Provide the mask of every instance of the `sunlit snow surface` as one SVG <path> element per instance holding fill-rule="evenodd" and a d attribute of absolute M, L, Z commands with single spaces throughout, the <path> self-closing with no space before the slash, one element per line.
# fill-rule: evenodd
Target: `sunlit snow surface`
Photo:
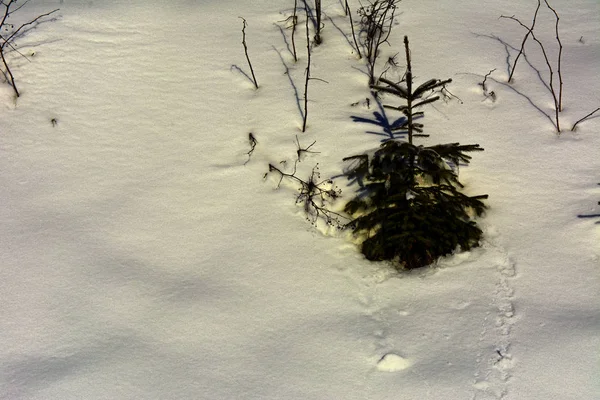
<path fill-rule="evenodd" d="M 324 43 L 313 51 L 309 97 L 308 132 L 299 132 L 306 56 L 302 29 L 296 33 L 299 61 L 295 65 L 279 26 L 291 13 L 292 1 L 37 1 L 28 4 L 14 17 L 27 19 L 60 6 L 58 19 L 40 25 L 15 42 L 26 59 L 13 52 L 8 55 L 22 95 L 16 102 L 9 85 L 0 84 L 0 181 L 2 205 L 0 209 L 0 399 L 437 399 L 576 400 L 600 398 L 600 254 L 598 224 L 575 216 L 598 211 L 600 172 L 600 117 L 589 119 L 570 132 L 570 125 L 600 105 L 600 7 L 595 0 L 551 1 L 560 15 L 564 87 L 563 134 L 558 137 L 551 123 L 553 100 L 531 66 L 521 59 L 513 86 L 507 86 L 507 48 L 513 61 L 525 32 L 515 22 L 497 17 L 511 14 L 530 24 L 535 1 L 401 1 L 389 46 L 383 46 L 382 60 L 399 53 L 397 75 L 404 72 L 402 37 L 409 34 L 416 83 L 432 78 L 453 78 L 450 90 L 457 98 L 425 109 L 426 143 L 479 143 L 484 149 L 459 174 L 469 194 L 489 194 L 489 212 L 479 221 L 487 237 L 481 247 L 440 261 L 433 267 L 409 273 L 395 273 L 388 265 L 367 262 L 345 234 L 312 226 L 295 203 L 295 187 L 272 176 L 262 180 L 270 162 L 291 170 L 298 146 L 315 143 L 297 166 L 299 176 L 308 176 L 317 162 L 323 179 L 342 173 L 344 157 L 373 150 L 381 138 L 364 133 L 373 127 L 352 121 L 352 116 L 374 118 L 363 64 L 351 51 L 349 26 L 339 1 L 324 1 Z M 556 56 L 553 16 L 542 6 L 535 34 L 547 42 L 551 58 Z M 254 91 L 243 51 L 239 15 L 248 20 L 247 43 L 260 88 Z M 547 79 L 545 63 L 534 43 L 527 44 L 528 61 Z M 497 99 L 484 98 L 479 82 L 495 67 L 488 84 Z M 248 158 L 250 131 L 259 142 Z M 336 179 L 346 197 L 354 189 Z"/>

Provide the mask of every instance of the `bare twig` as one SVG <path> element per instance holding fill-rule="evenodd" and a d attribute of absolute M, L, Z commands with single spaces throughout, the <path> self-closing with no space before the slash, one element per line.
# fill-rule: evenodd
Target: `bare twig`
<path fill-rule="evenodd" d="M 352 34 L 355 45 L 359 58 L 360 59 L 362 59 L 362 55 L 360 49 L 360 47 L 357 40 L 354 28 L 354 25 L 352 17 L 352 13 L 348 4 L 347 0 L 345 0 L 345 11 L 349 18 L 351 29 Z"/>
<path fill-rule="evenodd" d="M 495 68 L 491 70 L 484 76 L 483 82 L 479 84 L 482 88 L 485 94 L 487 91 L 486 82 L 488 77 L 495 71 L 496 71 L 496 68 Z"/>
<path fill-rule="evenodd" d="M 579 218 L 598 218 L 600 217 L 600 213 L 596 213 L 594 214 L 580 214 L 576 216 Z M 600 221 L 598 221 L 594 224 L 600 224 Z M 598 205 L 600 205 L 600 201 L 599 200 Z M 597 184 L 600 185 L 600 183 Z"/>
<path fill-rule="evenodd" d="M 248 136 L 249 144 L 251 148 L 250 149 L 246 154 L 248 155 L 248 160 L 243 164 L 245 165 L 249 162 L 258 142 L 252 132 L 250 132 Z"/>
<path fill-rule="evenodd" d="M 311 51 L 309 29 L 309 12 L 307 3 L 305 1 L 306 25 L 305 23 L 306 30 L 307 52 L 307 66 L 305 72 L 306 77 L 305 81 L 304 96 L 304 110 L 303 119 L 302 132 L 306 132 L 307 117 L 308 89 L 308 85 L 310 78 Z"/>
<path fill-rule="evenodd" d="M 384 43 L 388 43 L 388 39 L 391 33 L 391 29 L 393 25 L 396 3 L 400 0 L 376 0 L 367 6 L 363 6 L 359 10 L 362 28 L 358 36 L 362 38 L 365 49 L 369 78 L 369 85 L 375 84 L 375 68 L 380 46 Z"/>
<path fill-rule="evenodd" d="M 11 14 L 21 9 L 22 8 L 32 0 L 26 0 L 18 7 L 11 12 Z M 16 0 L 9 0 L 8 4 L 6 5 L 10 5 L 10 3 L 15 3 L 18 1 Z M 4 2 L 4 0 L 2 0 L 1 2 L 0 0 L 0 4 L 3 4 Z"/>
<path fill-rule="evenodd" d="M 520 57 L 523 53 L 525 44 L 535 25 L 538 12 L 541 5 L 540 0 L 538 0 L 538 4 L 536 9 L 534 15 L 531 28 L 527 33 L 523 39 L 520 50 L 513 64 L 512 69 L 509 75 L 508 82 L 510 83 L 512 80 L 513 75 L 516 68 L 517 63 Z M 502 16 L 500 17 L 502 18 L 506 18 L 508 17 Z"/>
<path fill-rule="evenodd" d="M 295 43 L 295 34 L 297 22 L 297 0 L 294 0 L 294 9 L 292 19 L 292 31 L 291 38 L 293 51 L 294 61 L 296 62 L 298 61 Z"/>
<path fill-rule="evenodd" d="M 595 113 L 600 110 L 600 108 L 598 108 L 596 109 L 579 120 L 572 126 L 571 131 L 574 131 L 577 125 L 578 124 L 583 121 L 590 117 Z"/>
<path fill-rule="evenodd" d="M 33 24 L 40 20 L 42 18 L 50 15 L 58 11 L 59 11 L 59 9 L 55 9 L 55 10 L 40 15 L 34 19 L 28 22 L 23 24 L 11 34 L 8 38 L 4 39 L 4 44 L 3 42 L 2 47 L 8 42 L 12 42 L 10 41 L 25 27 Z M 23 5 L 10 13 L 11 14 L 18 10 L 18 9 L 22 8 Z M 8 6 L 15 1 L 16 0 L 11 0 L 8 4 Z"/>
<path fill-rule="evenodd" d="M 517 18 L 513 16 L 502 16 L 499 18 L 505 18 L 513 20 L 520 24 L 523 27 L 528 30 L 528 34 L 526 36 L 530 35 L 535 42 L 540 46 L 542 52 L 547 66 L 549 71 L 549 80 L 550 90 L 554 101 L 555 107 L 555 119 L 557 131 L 560 133 L 559 112 L 559 103 L 555 88 L 553 84 L 554 78 L 554 71 L 550 63 L 544 46 L 542 42 L 537 38 L 533 32 L 532 28 L 530 28 L 524 24 Z M 537 16 L 537 9 L 536 14 Z"/>
<path fill-rule="evenodd" d="M 460 104 L 464 104 L 464 101 L 453 93 L 447 88 L 445 84 L 441 87 L 440 92 L 443 96 L 443 100 L 446 102 L 450 99 L 455 98 Z"/>
<path fill-rule="evenodd" d="M 558 107 L 558 111 L 562 111 L 562 95 L 563 83 L 561 69 L 561 63 L 562 53 L 563 47 L 559 35 L 559 17 L 555 9 L 550 6 L 547 0 L 544 0 L 547 6 L 554 14 L 556 18 L 556 23 L 555 27 L 556 39 L 558 43 L 559 47 L 559 51 L 557 61 L 557 71 L 559 79 L 559 86 Z"/>
<path fill-rule="evenodd" d="M 315 0 L 315 8 L 316 18 L 315 35 L 314 40 L 316 45 L 320 45 L 322 41 L 321 36 L 321 18 L 322 14 L 321 5 L 321 0 Z"/>
<path fill-rule="evenodd" d="M 7 74 L 10 79 L 10 83 L 14 90 L 16 97 L 20 97 L 20 94 L 16 85 L 14 77 L 10 69 L 5 57 L 4 51 L 1 51 L 1 48 L 0 50 L 0 56 Z"/>
<path fill-rule="evenodd" d="M 7 80 L 13 88 L 16 97 L 20 97 L 20 93 L 17 87 L 14 76 L 11 70 L 5 55 L 6 48 L 8 47 L 28 60 L 29 60 L 26 56 L 17 51 L 15 47 L 12 43 L 17 36 L 25 27 L 36 24 L 43 18 L 48 16 L 58 11 L 60 9 L 55 9 L 55 10 L 45 13 L 39 15 L 35 18 L 23 24 L 6 36 L 0 35 L 0 58 L 4 67 L 4 71 L 2 71 Z M 12 9 L 10 8 L 16 4 L 16 0 L 10 0 L 6 2 L 2 0 L 0 4 L 5 7 L 4 13 L 0 21 L 0 32 L 4 30 L 8 24 L 7 23 L 7 19 L 13 14 L 18 11 L 27 4 L 29 0 L 25 1 L 16 8 Z"/>
<path fill-rule="evenodd" d="M 253 81 L 255 88 L 258 89 L 258 85 L 252 65 L 248 54 L 248 50 L 246 42 L 246 36 L 245 29 L 247 25 L 247 21 L 242 17 L 238 17 L 243 20 L 243 24 L 242 33 L 243 35 L 242 42 L 249 67 L 250 68 Z"/>
<path fill-rule="evenodd" d="M 496 101 L 496 95 L 494 91 L 492 91 L 488 92 L 486 84 L 487 78 L 491 76 L 491 74 L 496 70 L 495 68 L 491 70 L 484 76 L 484 78 L 482 82 L 478 84 L 482 87 L 483 93 L 486 99 L 491 97 L 492 101 Z"/>
<path fill-rule="evenodd" d="M 297 151 L 297 162 L 301 162 L 303 152 L 304 153 L 318 154 L 320 152 L 311 151 L 310 149 L 316 142 L 316 140 L 311 143 L 308 147 L 304 148 L 302 148 L 299 141 L 298 136 L 296 136 L 296 140 L 298 148 Z"/>
<path fill-rule="evenodd" d="M 307 181 L 296 176 L 296 167 L 291 173 L 286 173 L 272 164 L 269 164 L 269 171 L 265 174 L 265 178 L 270 173 L 274 172 L 278 174 L 280 178 L 277 187 L 279 188 L 284 178 L 291 180 L 300 185 L 296 199 L 296 204 L 302 204 L 307 218 L 311 223 L 316 224 L 317 220 L 321 219 L 329 225 L 342 226 L 341 220 L 350 220 L 346 216 L 330 210 L 327 205 L 341 196 L 341 191 L 335 187 L 333 181 L 330 179 L 319 181 L 320 177 L 318 169 L 318 163 L 313 169 Z"/>

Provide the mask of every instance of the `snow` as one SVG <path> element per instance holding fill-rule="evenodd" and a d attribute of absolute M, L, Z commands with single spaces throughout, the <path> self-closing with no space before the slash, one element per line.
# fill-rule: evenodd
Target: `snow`
<path fill-rule="evenodd" d="M 19 51 L 31 59 L 9 54 L 22 96 L 16 101 L 8 84 L 0 85 L 1 126 L 0 291 L 0 399 L 436 399 L 575 400 L 600 398 L 600 273 L 599 231 L 594 219 L 577 219 L 577 214 L 599 212 L 600 120 L 596 115 L 569 131 L 574 122 L 599 106 L 600 6 L 593 0 L 551 1 L 561 18 L 564 88 L 563 132 L 559 137 L 552 124 L 553 102 L 532 67 L 522 60 L 509 87 L 506 43 L 518 49 L 524 33 L 513 21 L 497 18 L 504 13 L 530 23 L 536 2 L 466 0 L 457 4 L 404 0 L 399 5 L 396 24 L 382 60 L 399 52 L 397 73 L 402 73 L 402 36 L 409 35 L 415 79 L 453 78 L 449 88 L 458 98 L 425 109 L 425 130 L 433 136 L 422 143 L 478 143 L 484 148 L 459 175 L 469 194 L 489 194 L 489 211 L 478 221 L 486 234 L 481 247 L 443 259 L 429 268 L 398 273 L 384 263 L 369 263 L 345 233 L 307 222 L 292 185 L 273 176 L 263 179 L 270 162 L 291 169 L 299 142 L 303 147 L 316 143 L 297 165 L 298 175 L 306 178 L 317 162 L 323 179 L 341 174 L 343 158 L 377 148 L 380 138 L 366 133 L 375 126 L 353 122 L 351 116 L 374 118 L 363 64 L 350 50 L 348 24 L 338 1 L 324 1 L 324 43 L 313 51 L 310 81 L 307 132 L 300 132 L 306 55 L 302 28 L 297 33 L 299 62 L 295 65 L 277 23 L 289 17 L 293 1 L 162 1 L 33 1 L 21 10 L 23 19 L 60 7 L 59 17 L 18 38 Z M 536 31 L 556 56 L 553 16 L 542 7 Z M 242 49 L 240 15 L 246 19 L 248 48 L 260 87 L 257 91 L 240 71 L 249 72 Z M 531 42 L 526 48 L 528 60 L 548 79 L 538 50 Z M 496 93 L 495 101 L 484 98 L 479 82 L 495 67 L 487 86 Z M 335 182 L 348 197 L 353 190 L 339 177 Z M 259 143 L 248 158 L 250 131 Z M 512 61 L 518 51 L 508 48 Z"/>
<path fill-rule="evenodd" d="M 377 364 L 377 368 L 379 371 L 392 372 L 400 371 L 405 369 L 410 366 L 410 362 L 401 356 L 393 353 L 388 353 L 383 356 L 381 360 Z"/>

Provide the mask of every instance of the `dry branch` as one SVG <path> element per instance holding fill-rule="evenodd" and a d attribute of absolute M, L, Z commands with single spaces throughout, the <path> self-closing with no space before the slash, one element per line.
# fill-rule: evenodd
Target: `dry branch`
<path fill-rule="evenodd" d="M 557 62 L 558 63 L 557 70 L 558 75 L 559 79 L 559 84 L 558 109 L 560 111 L 562 111 L 562 95 L 563 83 L 561 69 L 561 63 L 562 53 L 563 47 L 559 35 L 559 17 L 555 9 L 550 6 L 547 0 L 545 0 L 547 7 L 554 13 L 556 20 L 555 28 L 556 38 L 559 46 L 559 50 Z"/>
<path fill-rule="evenodd" d="M 520 57 L 523 53 L 525 44 L 536 23 L 537 16 L 539 9 L 541 5 L 540 1 L 538 0 L 538 4 L 533 17 L 531 28 L 524 37 L 522 41 L 520 50 L 517 56 L 516 57 L 512 67 L 512 69 L 509 75 L 508 82 L 510 83 L 512 80 L 513 75 L 516 68 L 517 63 Z M 502 18 L 506 18 L 508 17 L 502 16 L 500 17 Z"/>
<path fill-rule="evenodd" d="M 293 52 L 294 60 L 296 63 L 298 61 L 295 43 L 295 34 L 297 22 L 297 0 L 294 0 L 294 9 L 292 19 L 292 30 L 291 39 Z"/>
<path fill-rule="evenodd" d="M 18 34 L 22 32 L 25 27 L 38 23 L 42 19 L 60 10 L 55 8 L 55 10 L 45 13 L 39 15 L 35 18 L 23 24 L 6 36 L 0 35 L 0 58 L 4 67 L 4 71 L 3 72 L 7 80 L 14 90 L 16 97 L 20 97 L 20 93 L 17 87 L 14 77 L 7 60 L 5 54 L 7 47 L 27 58 L 22 53 L 18 52 L 12 42 L 16 38 Z M 24 2 L 16 8 L 11 10 L 11 7 L 16 4 L 16 0 L 9 0 L 8 2 L 0 1 L 0 5 L 5 7 L 4 13 L 0 22 L 0 32 L 5 30 L 8 25 L 7 20 L 11 15 L 18 11 L 28 3 L 29 1 Z"/>
<path fill-rule="evenodd" d="M 555 107 L 555 122 L 558 133 L 561 131 L 560 126 L 559 117 L 559 113 L 560 109 L 558 97 L 556 91 L 554 87 L 554 70 L 550 62 L 545 48 L 543 44 L 534 34 L 533 29 L 522 23 L 519 19 L 514 16 L 505 16 L 503 14 L 500 18 L 510 19 L 515 21 L 528 31 L 525 37 L 524 42 L 529 35 L 539 45 L 541 50 L 549 72 L 549 84 Z M 538 9 L 536 9 L 536 12 L 532 26 L 535 25 L 535 19 L 537 16 L 537 11 L 538 11 L 540 2 L 538 1 Z M 560 69 L 560 63 L 558 68 Z"/>
<path fill-rule="evenodd" d="M 321 0 L 315 0 L 315 10 L 316 16 L 315 31 L 316 31 L 314 39 L 316 45 L 320 45 L 322 41 L 321 36 L 321 18 L 322 14 L 321 5 Z"/>
<path fill-rule="evenodd" d="M 345 0 L 345 11 L 346 15 L 348 15 L 349 19 L 353 38 L 357 51 L 360 60 L 361 58 L 362 60 L 362 55 L 360 49 L 360 47 L 357 40 L 354 28 L 354 25 L 352 17 L 352 13 L 348 4 L 347 0 Z"/>
<path fill-rule="evenodd" d="M 258 142 L 252 132 L 250 132 L 248 136 L 248 141 L 251 148 L 250 149 L 246 154 L 248 155 L 248 160 L 243 164 L 245 165 L 249 162 L 254 151 L 258 143 Z"/>
<path fill-rule="evenodd" d="M 311 51 L 310 43 L 309 26 L 309 13 L 308 6 L 305 1 L 306 24 L 305 25 L 306 30 L 307 52 L 307 66 L 305 72 L 306 77 L 305 81 L 304 94 L 304 108 L 303 121 L 302 132 L 305 132 L 306 128 L 307 121 L 307 117 L 308 89 L 308 85 L 310 78 Z"/>
<path fill-rule="evenodd" d="M 248 50 L 246 42 L 246 36 L 245 29 L 247 25 L 247 24 L 246 20 L 242 17 L 238 17 L 243 20 L 243 24 L 242 33 L 243 35 L 242 42 L 244 49 L 246 58 L 250 69 L 254 84 L 256 89 L 258 89 L 258 85 L 252 65 L 248 54 Z"/>
<path fill-rule="evenodd" d="M 571 131 L 574 131 L 577 125 L 578 124 L 583 121 L 590 117 L 595 113 L 600 110 L 600 108 L 598 108 L 596 109 L 579 120 L 572 126 Z"/>
<path fill-rule="evenodd" d="M 365 49 L 369 79 L 369 85 L 375 84 L 375 67 L 377 59 L 380 53 L 379 48 L 384 43 L 388 43 L 388 39 L 391 33 L 396 8 L 396 4 L 399 0 L 377 0 L 372 3 L 359 9 L 360 21 L 362 28 L 359 34 Z"/>

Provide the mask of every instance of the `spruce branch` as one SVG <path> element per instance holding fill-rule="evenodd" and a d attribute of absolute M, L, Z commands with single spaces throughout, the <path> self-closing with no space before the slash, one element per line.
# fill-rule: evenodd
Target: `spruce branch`
<path fill-rule="evenodd" d="M 405 51 L 407 66 L 406 75 L 407 93 L 409 94 L 407 98 L 407 108 L 408 112 L 406 114 L 408 119 L 407 123 L 409 143 L 412 144 L 413 142 L 413 134 L 414 126 L 413 121 L 412 104 L 413 98 L 414 100 L 412 89 L 412 71 L 410 53 L 409 45 L 408 36 L 404 36 Z M 411 167 L 414 162 L 414 158 L 411 162 Z"/>
<path fill-rule="evenodd" d="M 400 118 L 391 130 L 401 130 L 408 133 L 408 141 L 392 139 L 384 141 L 374 153 L 362 154 L 344 158 L 351 165 L 343 172 L 349 181 L 359 185 L 356 196 L 346 203 L 344 211 L 353 218 L 347 225 L 361 241 L 361 250 L 367 259 L 378 261 L 391 260 L 398 268 L 409 269 L 423 267 L 432 263 L 440 257 L 453 253 L 458 249 L 467 250 L 478 245 L 483 233 L 472 218 L 482 214 L 486 208 L 483 202 L 489 195 L 468 196 L 459 191 L 463 186 L 458 179 L 458 164 L 469 164 L 471 156 L 467 153 L 484 150 L 477 144 L 462 145 L 458 143 L 424 146 L 413 144 L 414 138 L 428 136 L 423 133 L 423 125 L 414 121 L 423 116 L 423 112 L 416 109 L 439 100 L 442 94 L 448 98 L 446 86 L 451 80 L 431 79 L 414 88 L 411 54 L 408 39 L 405 35 L 404 40 L 406 63 L 406 73 L 400 83 L 381 77 L 371 86 L 375 95 L 388 93 L 402 99 L 402 104 L 395 106 L 384 104 L 382 108 L 397 110 L 405 116 Z"/>
<path fill-rule="evenodd" d="M 385 87 L 377 85 L 371 85 L 371 88 L 380 91 L 391 93 L 396 95 L 402 98 L 407 99 L 409 96 L 409 92 L 404 88 L 398 84 L 397 84 L 392 81 L 385 78 L 379 78 L 379 82 L 380 81 L 390 86 L 389 87 Z"/>
<path fill-rule="evenodd" d="M 430 80 L 421 85 L 414 91 L 412 95 L 414 100 L 421 97 L 424 92 L 428 91 L 432 91 L 438 88 L 443 87 L 447 84 L 453 82 L 451 78 L 445 80 L 433 79 Z"/>
<path fill-rule="evenodd" d="M 432 103 L 438 100 L 439 100 L 440 97 L 439 96 L 436 96 L 432 97 L 417 103 L 412 106 L 414 108 L 422 106 L 426 104 Z"/>
<path fill-rule="evenodd" d="M 459 191 L 463 186 L 458 180 L 458 172 L 448 166 L 449 161 L 469 163 L 470 157 L 467 152 L 482 150 L 478 145 L 462 145 L 454 143 L 425 147 L 399 141 L 387 141 L 372 156 L 364 154 L 343 159 L 354 163 L 346 173 L 349 180 L 358 182 L 360 186 L 357 196 L 346 204 L 345 211 L 354 218 L 348 225 L 362 240 L 361 250 L 368 260 L 391 260 L 400 268 L 418 268 L 432 263 L 439 257 L 452 253 L 459 247 L 464 251 L 478 245 L 482 232 L 472 219 L 474 215 L 481 215 L 486 208 L 483 202 L 489 195 L 468 196 Z M 415 160 L 414 166 L 409 165 L 411 158 Z"/>

